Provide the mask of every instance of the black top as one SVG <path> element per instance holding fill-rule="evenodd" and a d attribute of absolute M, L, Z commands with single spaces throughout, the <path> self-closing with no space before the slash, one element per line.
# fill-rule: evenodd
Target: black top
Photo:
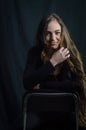
<path fill-rule="evenodd" d="M 79 92 L 80 90 L 80 81 L 78 77 L 77 78 L 76 74 L 71 71 L 67 62 L 65 60 L 64 63 L 61 69 L 61 72 L 56 76 L 51 75 L 51 73 L 54 69 L 54 68 L 50 62 L 51 61 L 49 61 L 44 64 L 41 59 L 41 51 L 40 49 L 36 47 L 32 47 L 29 51 L 28 56 L 26 67 L 24 73 L 23 84 L 24 82 L 24 88 L 30 91 L 35 85 L 40 84 L 40 88 L 43 89 L 52 90 L 63 92 Z"/>

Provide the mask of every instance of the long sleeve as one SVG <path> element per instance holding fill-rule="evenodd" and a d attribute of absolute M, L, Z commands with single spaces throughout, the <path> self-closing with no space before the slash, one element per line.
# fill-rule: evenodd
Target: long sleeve
<path fill-rule="evenodd" d="M 57 92 L 68 92 L 72 93 L 77 92 L 79 93 L 81 91 L 80 84 L 79 82 L 69 80 L 65 80 L 65 81 L 60 82 L 62 81 L 53 81 L 55 82 L 51 81 L 43 82 L 41 84 L 41 89 L 48 89 L 53 90 Z"/>
<path fill-rule="evenodd" d="M 76 74 L 72 72 L 71 72 L 70 68 L 67 63 L 68 62 L 65 62 L 62 68 L 61 67 L 61 71 L 60 74 L 56 77 L 50 74 L 55 70 L 55 69 L 49 61 L 44 64 L 42 62 L 40 56 L 41 52 L 40 50 L 36 48 L 32 48 L 29 52 L 28 54 L 26 66 L 24 73 L 23 80 L 24 88 L 28 90 L 32 90 L 35 85 L 40 84 L 40 88 L 43 89 L 50 90 L 54 90 L 58 92 L 60 91 L 61 92 L 80 92 L 81 90 L 81 84 L 80 80 L 81 81 L 77 75 L 76 77 Z"/>
<path fill-rule="evenodd" d="M 26 66 L 24 73 L 23 81 L 24 85 L 25 88 L 28 89 L 32 89 L 33 86 L 41 82 L 43 82 L 50 73 L 50 72 L 54 70 L 54 68 L 49 61 L 45 64 L 42 64 L 40 60 L 40 54 L 38 50 L 33 49 L 31 50 L 30 50 L 28 54 L 28 58 Z"/>
<path fill-rule="evenodd" d="M 81 91 L 81 86 L 82 82 L 81 84 L 81 78 L 77 76 L 74 72 L 71 71 L 69 65 L 68 66 L 67 62 L 65 62 L 60 73 L 61 74 L 59 74 L 56 76 L 49 76 L 49 79 L 45 81 L 47 82 L 41 82 L 40 87 L 42 89 L 49 89 L 59 92 L 57 91 L 62 92 L 69 92 L 73 93 L 77 92 L 80 93 Z"/>

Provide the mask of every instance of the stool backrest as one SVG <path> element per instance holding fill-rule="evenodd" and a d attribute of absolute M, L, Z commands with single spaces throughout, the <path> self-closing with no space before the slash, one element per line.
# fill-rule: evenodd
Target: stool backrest
<path fill-rule="evenodd" d="M 24 100 L 24 115 L 25 113 L 24 117 L 26 115 L 28 111 L 37 112 L 54 112 L 52 111 L 57 112 L 66 112 L 70 114 L 74 113 L 73 114 L 74 122 L 75 126 L 74 130 L 78 130 L 78 98 L 75 94 L 69 93 L 29 93 L 25 95 Z M 25 122 L 24 120 L 24 124 L 25 126 Z"/>

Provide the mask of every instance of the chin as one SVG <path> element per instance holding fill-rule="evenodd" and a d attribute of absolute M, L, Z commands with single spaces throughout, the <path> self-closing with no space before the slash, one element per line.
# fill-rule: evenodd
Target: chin
<path fill-rule="evenodd" d="M 55 50 L 59 50 L 60 48 L 60 46 L 56 47 L 50 47 Z"/>

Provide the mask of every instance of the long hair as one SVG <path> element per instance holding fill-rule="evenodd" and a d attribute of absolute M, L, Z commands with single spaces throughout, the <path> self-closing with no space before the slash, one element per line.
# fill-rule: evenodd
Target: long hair
<path fill-rule="evenodd" d="M 79 121 L 81 126 L 84 125 L 86 126 L 86 113 L 85 115 L 86 111 L 86 76 L 84 71 L 83 64 L 80 54 L 75 44 L 71 38 L 70 36 L 67 28 L 61 19 L 57 14 L 53 13 L 54 14 L 51 14 L 43 18 L 40 23 L 38 27 L 37 33 L 36 36 L 36 46 L 40 48 L 42 51 L 41 55 L 41 59 L 42 59 L 44 63 L 48 60 L 49 60 L 50 56 L 53 54 L 54 50 L 52 49 L 47 48 L 46 44 L 45 43 L 45 34 L 47 27 L 50 22 L 51 21 L 55 19 L 60 25 L 61 27 L 61 37 L 62 35 L 61 42 L 61 46 L 66 47 L 68 48 L 72 56 L 72 58 L 69 58 L 67 61 L 67 62 L 70 67 L 71 71 L 75 73 L 76 76 L 80 79 L 81 87 L 81 93 L 79 95 Z M 56 66 L 55 71 L 53 74 L 57 74 L 58 72 L 58 70 Z"/>

